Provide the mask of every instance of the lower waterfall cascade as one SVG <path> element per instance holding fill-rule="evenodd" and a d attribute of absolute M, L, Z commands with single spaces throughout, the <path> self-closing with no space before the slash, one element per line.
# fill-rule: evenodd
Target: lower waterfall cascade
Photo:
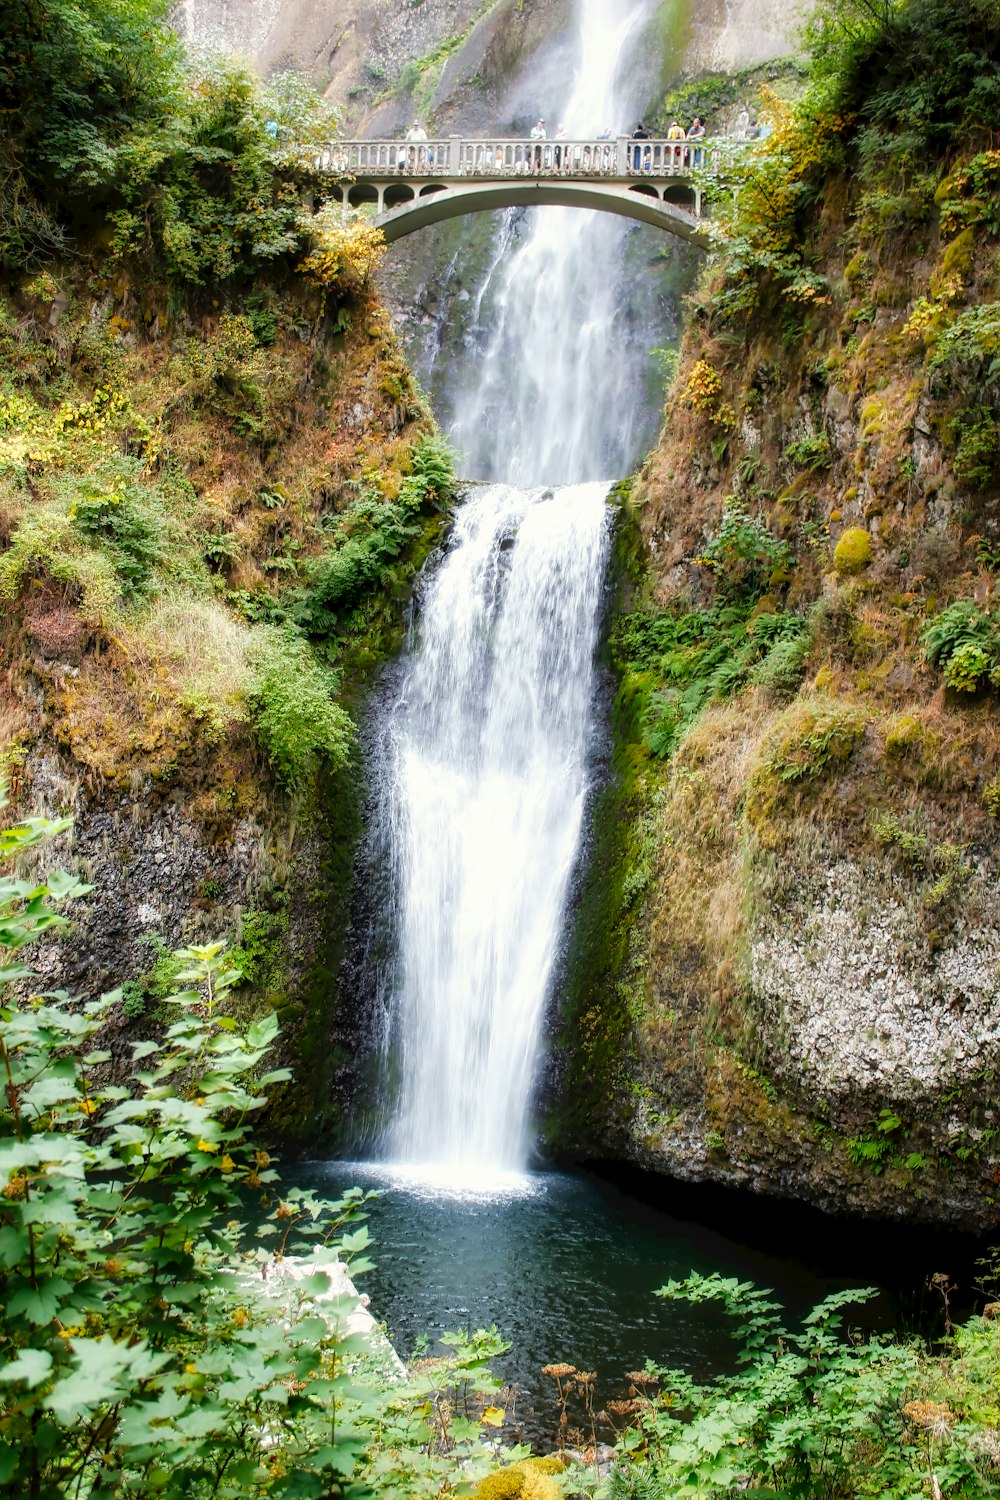
<path fill-rule="evenodd" d="M 431 583 L 398 699 L 388 714 L 386 801 L 399 949 L 393 1024 L 401 1077 L 397 1112 L 387 1147 L 394 1159 L 440 1170 L 450 1184 L 525 1167 L 529 1147 L 526 1126 L 546 994 L 559 948 L 563 913 L 577 851 L 585 801 L 596 644 L 608 534 L 607 483 L 526 492 L 503 484 L 478 490 L 459 508 L 449 548 Z"/>

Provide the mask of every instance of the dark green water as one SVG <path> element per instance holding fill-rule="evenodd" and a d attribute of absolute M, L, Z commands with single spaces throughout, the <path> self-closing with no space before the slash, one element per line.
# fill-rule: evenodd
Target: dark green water
<path fill-rule="evenodd" d="M 425 1335 L 432 1342 L 449 1330 L 497 1326 L 513 1348 L 494 1365 L 497 1374 L 523 1388 L 517 1409 L 529 1437 L 545 1438 L 554 1428 L 551 1380 L 539 1373 L 545 1363 L 561 1361 L 599 1373 L 598 1402 L 623 1394 L 625 1372 L 641 1369 L 647 1357 L 706 1377 L 730 1365 L 734 1347 L 721 1314 L 655 1298 L 656 1287 L 694 1271 L 740 1277 L 773 1288 L 795 1319 L 831 1290 L 881 1283 L 890 1287 L 857 1316 L 863 1327 L 889 1327 L 900 1320 L 902 1290 L 911 1313 L 924 1273 L 925 1248 L 900 1265 L 900 1251 L 880 1242 L 878 1235 L 814 1217 L 788 1232 L 780 1210 L 733 1197 L 731 1222 L 726 1221 L 725 1199 L 712 1228 L 648 1206 L 592 1178 L 555 1172 L 534 1173 L 489 1193 L 450 1192 L 440 1184 L 421 1184 L 369 1163 L 300 1163 L 294 1178 L 332 1198 L 351 1185 L 382 1189 L 370 1217 L 377 1268 L 358 1281 L 405 1359 Z"/>

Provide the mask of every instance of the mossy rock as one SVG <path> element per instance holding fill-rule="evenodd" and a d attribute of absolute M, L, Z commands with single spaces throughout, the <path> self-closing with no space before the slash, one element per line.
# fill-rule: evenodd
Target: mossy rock
<path fill-rule="evenodd" d="M 869 532 L 862 528 L 849 528 L 841 536 L 836 546 L 834 554 L 834 563 L 837 573 L 843 576 L 849 576 L 860 572 L 870 563 L 872 556 L 872 540 Z"/>
<path fill-rule="evenodd" d="M 944 289 L 951 280 L 964 278 L 970 271 L 975 247 L 975 236 L 972 227 L 963 230 L 947 247 L 942 257 L 939 268 L 933 279 L 934 287 Z"/>
<path fill-rule="evenodd" d="M 490 1475 L 479 1484 L 474 1492 L 474 1500 L 557 1500 L 562 1492 L 552 1476 L 564 1472 L 565 1466 L 559 1458 L 551 1456 L 546 1458 L 532 1458 L 498 1471 Z"/>

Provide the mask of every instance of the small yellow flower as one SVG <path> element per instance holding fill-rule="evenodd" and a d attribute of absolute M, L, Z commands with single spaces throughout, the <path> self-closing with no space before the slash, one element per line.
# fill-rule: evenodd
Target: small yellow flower
<path fill-rule="evenodd" d="M 197 1143 L 197 1149 L 204 1152 L 210 1153 L 214 1153 L 218 1152 L 219 1148 L 218 1144 L 210 1143 L 203 1139 L 199 1139 Z"/>
<path fill-rule="evenodd" d="M 97 1106 L 91 1099 L 83 1099 L 78 1104 L 78 1110 L 88 1116 L 96 1112 Z"/>
<path fill-rule="evenodd" d="M 223 1172 L 230 1172 L 234 1170 L 234 1163 L 231 1157 L 227 1154 L 222 1157 L 220 1164 L 220 1167 Z"/>

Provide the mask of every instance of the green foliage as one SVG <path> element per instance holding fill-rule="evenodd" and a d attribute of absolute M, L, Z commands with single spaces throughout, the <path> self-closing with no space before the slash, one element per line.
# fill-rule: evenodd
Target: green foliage
<path fill-rule="evenodd" d="M 779 78 L 795 79 L 801 76 L 802 66 L 795 60 L 781 59 L 762 67 L 751 67 L 734 74 L 729 72 L 705 72 L 694 78 L 682 81 L 667 92 L 652 118 L 646 117 L 653 133 L 665 136 L 670 124 L 676 119 L 687 127 L 696 116 L 701 118 L 711 136 L 717 128 L 716 118 L 723 109 L 742 103 L 750 104 L 761 81 L 775 82 Z"/>
<path fill-rule="evenodd" d="M 918 223 L 933 217 L 936 182 L 926 165 L 953 152 L 956 144 L 1000 124 L 1000 20 L 994 0 L 968 0 L 957 7 L 948 0 L 831 0 L 816 8 L 806 34 L 812 62 L 807 87 L 791 108 L 762 89 L 762 100 L 774 127 L 767 141 L 723 153 L 712 197 L 718 237 L 722 242 L 721 273 L 713 289 L 713 307 L 721 321 L 747 320 L 774 295 L 807 305 L 827 296 L 827 287 L 814 270 L 810 251 L 816 204 L 831 173 L 851 175 L 858 187 L 857 221 L 871 224 L 873 242 L 895 225 Z M 963 186 L 954 190 L 991 207 L 996 203 L 995 189 Z M 986 181 L 993 164 L 984 163 L 978 176 Z"/>
<path fill-rule="evenodd" d="M 784 454 L 795 467 L 815 473 L 830 468 L 832 461 L 832 451 L 829 439 L 825 433 L 804 437 L 788 444 Z"/>
<path fill-rule="evenodd" d="M 126 478 L 120 474 L 121 465 L 113 466 L 120 472 L 108 475 L 99 468 L 73 481 L 75 494 L 70 507 L 74 528 L 81 536 L 102 549 L 109 558 L 119 581 L 123 597 L 141 597 L 151 591 L 155 572 L 166 561 L 166 529 L 162 512 L 156 503 L 158 496 L 136 482 L 141 464 L 135 462 L 131 467 L 135 477 Z"/>
<path fill-rule="evenodd" d="M 893 852 L 905 871 L 922 882 L 922 901 L 928 917 L 938 922 L 947 915 L 960 915 L 962 901 L 975 876 L 975 869 L 965 858 L 967 846 L 947 840 L 934 842 L 910 821 L 906 823 L 889 811 L 876 815 L 873 825 L 874 836 L 882 848 Z"/>
<path fill-rule="evenodd" d="M 402 483 L 398 502 L 388 501 L 375 489 L 366 489 L 332 523 L 330 539 L 322 554 L 304 567 L 304 587 L 290 594 L 287 605 L 288 618 L 311 635 L 329 634 L 371 591 L 391 589 L 397 581 L 397 567 L 421 535 L 421 514 L 448 508 L 456 493 L 455 453 L 441 436 L 434 435 L 423 437 L 414 449 L 412 468 Z"/>
<path fill-rule="evenodd" d="M 748 684 L 768 686 L 779 692 L 793 692 L 802 676 L 810 642 L 808 623 L 798 616 L 781 613 L 753 614 L 752 604 L 718 602 L 710 608 L 685 614 L 643 612 L 617 618 L 613 627 L 612 646 L 615 662 L 623 676 L 622 694 L 636 704 L 646 749 L 656 757 L 670 756 L 683 734 L 709 702 L 726 698 Z"/>
<path fill-rule="evenodd" d="M 137 1019 L 143 1016 L 146 1010 L 146 996 L 142 983 L 136 980 L 128 980 L 121 987 L 122 1009 L 127 1018 L 131 1020 Z"/>
<path fill-rule="evenodd" d="M 812 643 L 810 634 L 806 628 L 799 632 L 778 638 L 766 656 L 753 670 L 749 679 L 752 686 L 761 686 L 781 695 L 790 696 L 797 692 L 805 675 L 807 661 Z"/>
<path fill-rule="evenodd" d="M 30 978 L 19 950 L 66 921 L 53 908 L 88 889 L 58 872 L 39 884 L 0 874 L 0 1062 L 5 1078 L 0 1131 L 0 1493 L 11 1498 L 108 1500 L 315 1500 L 377 1493 L 400 1500 L 439 1494 L 458 1478 L 471 1485 L 491 1465 L 474 1416 L 500 1389 L 486 1362 L 505 1348 L 494 1330 L 443 1335 L 448 1354 L 431 1372 L 402 1381 L 368 1336 L 340 1334 L 346 1306 L 330 1296 L 334 1260 L 366 1270 L 365 1195 L 355 1189 L 331 1205 L 306 1192 L 282 1190 L 270 1160 L 248 1137 L 248 1122 L 288 1073 L 265 1066 L 278 1027 L 274 1016 L 241 1027 L 227 1012 L 228 993 L 239 977 L 219 943 L 173 954 L 177 987 L 166 1001 L 173 1017 L 160 1040 L 136 1040 L 112 1083 L 100 1036 L 119 995 L 77 1004 L 64 994 L 18 1000 L 9 985 Z M 0 857 L 17 857 L 68 826 L 35 820 L 0 832 Z M 255 1230 L 242 1222 L 252 1204 Z"/>
<path fill-rule="evenodd" d="M 662 347 L 650 349 L 650 357 L 655 360 L 663 381 L 665 399 L 669 397 L 676 381 L 680 359 L 680 351 L 675 348 Z"/>
<path fill-rule="evenodd" d="M 354 727 L 348 713 L 333 700 L 338 686 L 335 676 L 321 665 L 305 640 L 279 627 L 261 627 L 254 636 L 255 681 L 248 696 L 254 731 L 276 775 L 287 790 L 304 790 L 324 767 L 335 770 L 349 759 Z"/>
<path fill-rule="evenodd" d="M 758 761 L 751 774 L 748 813 L 757 817 L 769 813 L 785 788 L 804 782 L 818 781 L 846 763 L 863 737 L 866 721 L 864 711 L 850 704 L 821 699 L 813 701 L 795 701 L 779 719 L 763 744 Z"/>
<path fill-rule="evenodd" d="M 943 672 L 946 684 L 958 692 L 972 693 L 987 685 L 1000 686 L 1000 626 L 994 616 L 983 610 L 971 600 L 961 600 L 949 606 L 932 620 L 920 637 L 926 661 Z"/>
<path fill-rule="evenodd" d="M 793 555 L 790 546 L 771 532 L 762 517 L 752 518 L 741 502 L 731 499 L 726 505 L 718 533 L 710 536 L 697 561 L 713 575 L 720 594 L 729 599 L 757 599 L 770 587 L 786 580 L 793 561 Z"/>
<path fill-rule="evenodd" d="M 997 189 L 1000 184 L 1000 154 L 995 150 L 988 150 L 974 155 L 938 185 L 934 198 L 941 211 L 941 223 L 943 232 L 963 234 L 981 226 L 992 236 L 1000 232 L 1000 212 L 997 200 Z"/>
<path fill-rule="evenodd" d="M 301 244 L 301 187 L 311 176 L 317 143 L 333 134 L 329 111 L 307 84 L 284 75 L 263 88 L 239 66 L 217 62 L 194 71 L 184 59 L 176 34 L 166 23 L 171 7 L 163 0 L 113 0 L 97 5 L 78 0 L 12 0 L 0 19 L 0 185 L 0 263 L 16 270 L 58 245 L 63 226 L 93 234 L 95 209 L 104 217 L 112 255 L 152 257 L 170 280 L 197 286 L 256 274 L 262 263 L 291 257 Z"/>
<path fill-rule="evenodd" d="M 411 472 L 405 478 L 399 497 L 400 505 L 405 509 L 416 511 L 428 506 L 447 508 L 455 498 L 457 491 L 456 467 L 458 454 L 440 433 L 422 436 L 413 450 Z"/>
<path fill-rule="evenodd" d="M 91 190 L 104 182 L 115 149 L 136 126 L 150 125 L 173 101 L 180 59 L 179 40 L 163 23 L 171 9 L 167 0 L 114 0 L 94 5 L 81 0 L 9 0 L 0 17 L 0 101 L 5 115 L 16 115 L 14 138 L 8 138 L 7 151 L 14 146 L 31 188 L 44 192 L 52 178 Z"/>
<path fill-rule="evenodd" d="M 693 1274 L 682 1282 L 670 1282 L 656 1295 L 697 1308 L 716 1303 L 735 1323 L 739 1370 L 704 1384 L 682 1370 L 648 1365 L 639 1413 L 618 1440 L 616 1472 L 599 1492 L 603 1500 L 642 1500 L 669 1495 L 671 1500 L 778 1495 L 794 1500 L 909 1500 L 931 1488 L 963 1500 L 984 1500 L 1000 1492 L 987 1443 L 981 1442 L 970 1400 L 964 1415 L 941 1400 L 908 1400 L 917 1389 L 938 1393 L 916 1346 L 896 1344 L 876 1336 L 843 1336 L 844 1310 L 875 1295 L 873 1289 L 837 1292 L 813 1308 L 796 1331 L 787 1326 L 769 1292 L 733 1279 Z M 997 1335 L 976 1321 L 954 1339 L 950 1387 L 961 1398 L 969 1389 L 969 1372 L 981 1388 L 997 1361 Z"/>
<path fill-rule="evenodd" d="M 1000 422 L 990 409 L 979 406 L 961 409 L 948 423 L 949 434 L 955 445 L 953 468 L 958 476 L 968 480 L 976 489 L 986 490 L 994 487 L 1000 478 Z"/>
<path fill-rule="evenodd" d="M 893 1162 L 897 1147 L 892 1138 L 902 1126 L 901 1118 L 888 1109 L 882 1109 L 874 1126 L 874 1134 L 849 1139 L 846 1144 L 847 1155 L 855 1165 L 868 1167 L 878 1175 Z"/>
<path fill-rule="evenodd" d="M 944 0 L 836 0 L 818 9 L 809 33 L 816 72 L 830 83 L 837 108 L 856 112 L 869 129 L 912 136 L 923 148 L 948 148 L 962 128 L 988 126 L 1000 118 L 1000 87 L 996 67 L 1000 46 L 1000 19 L 992 0 L 969 0 L 957 7 Z"/>

